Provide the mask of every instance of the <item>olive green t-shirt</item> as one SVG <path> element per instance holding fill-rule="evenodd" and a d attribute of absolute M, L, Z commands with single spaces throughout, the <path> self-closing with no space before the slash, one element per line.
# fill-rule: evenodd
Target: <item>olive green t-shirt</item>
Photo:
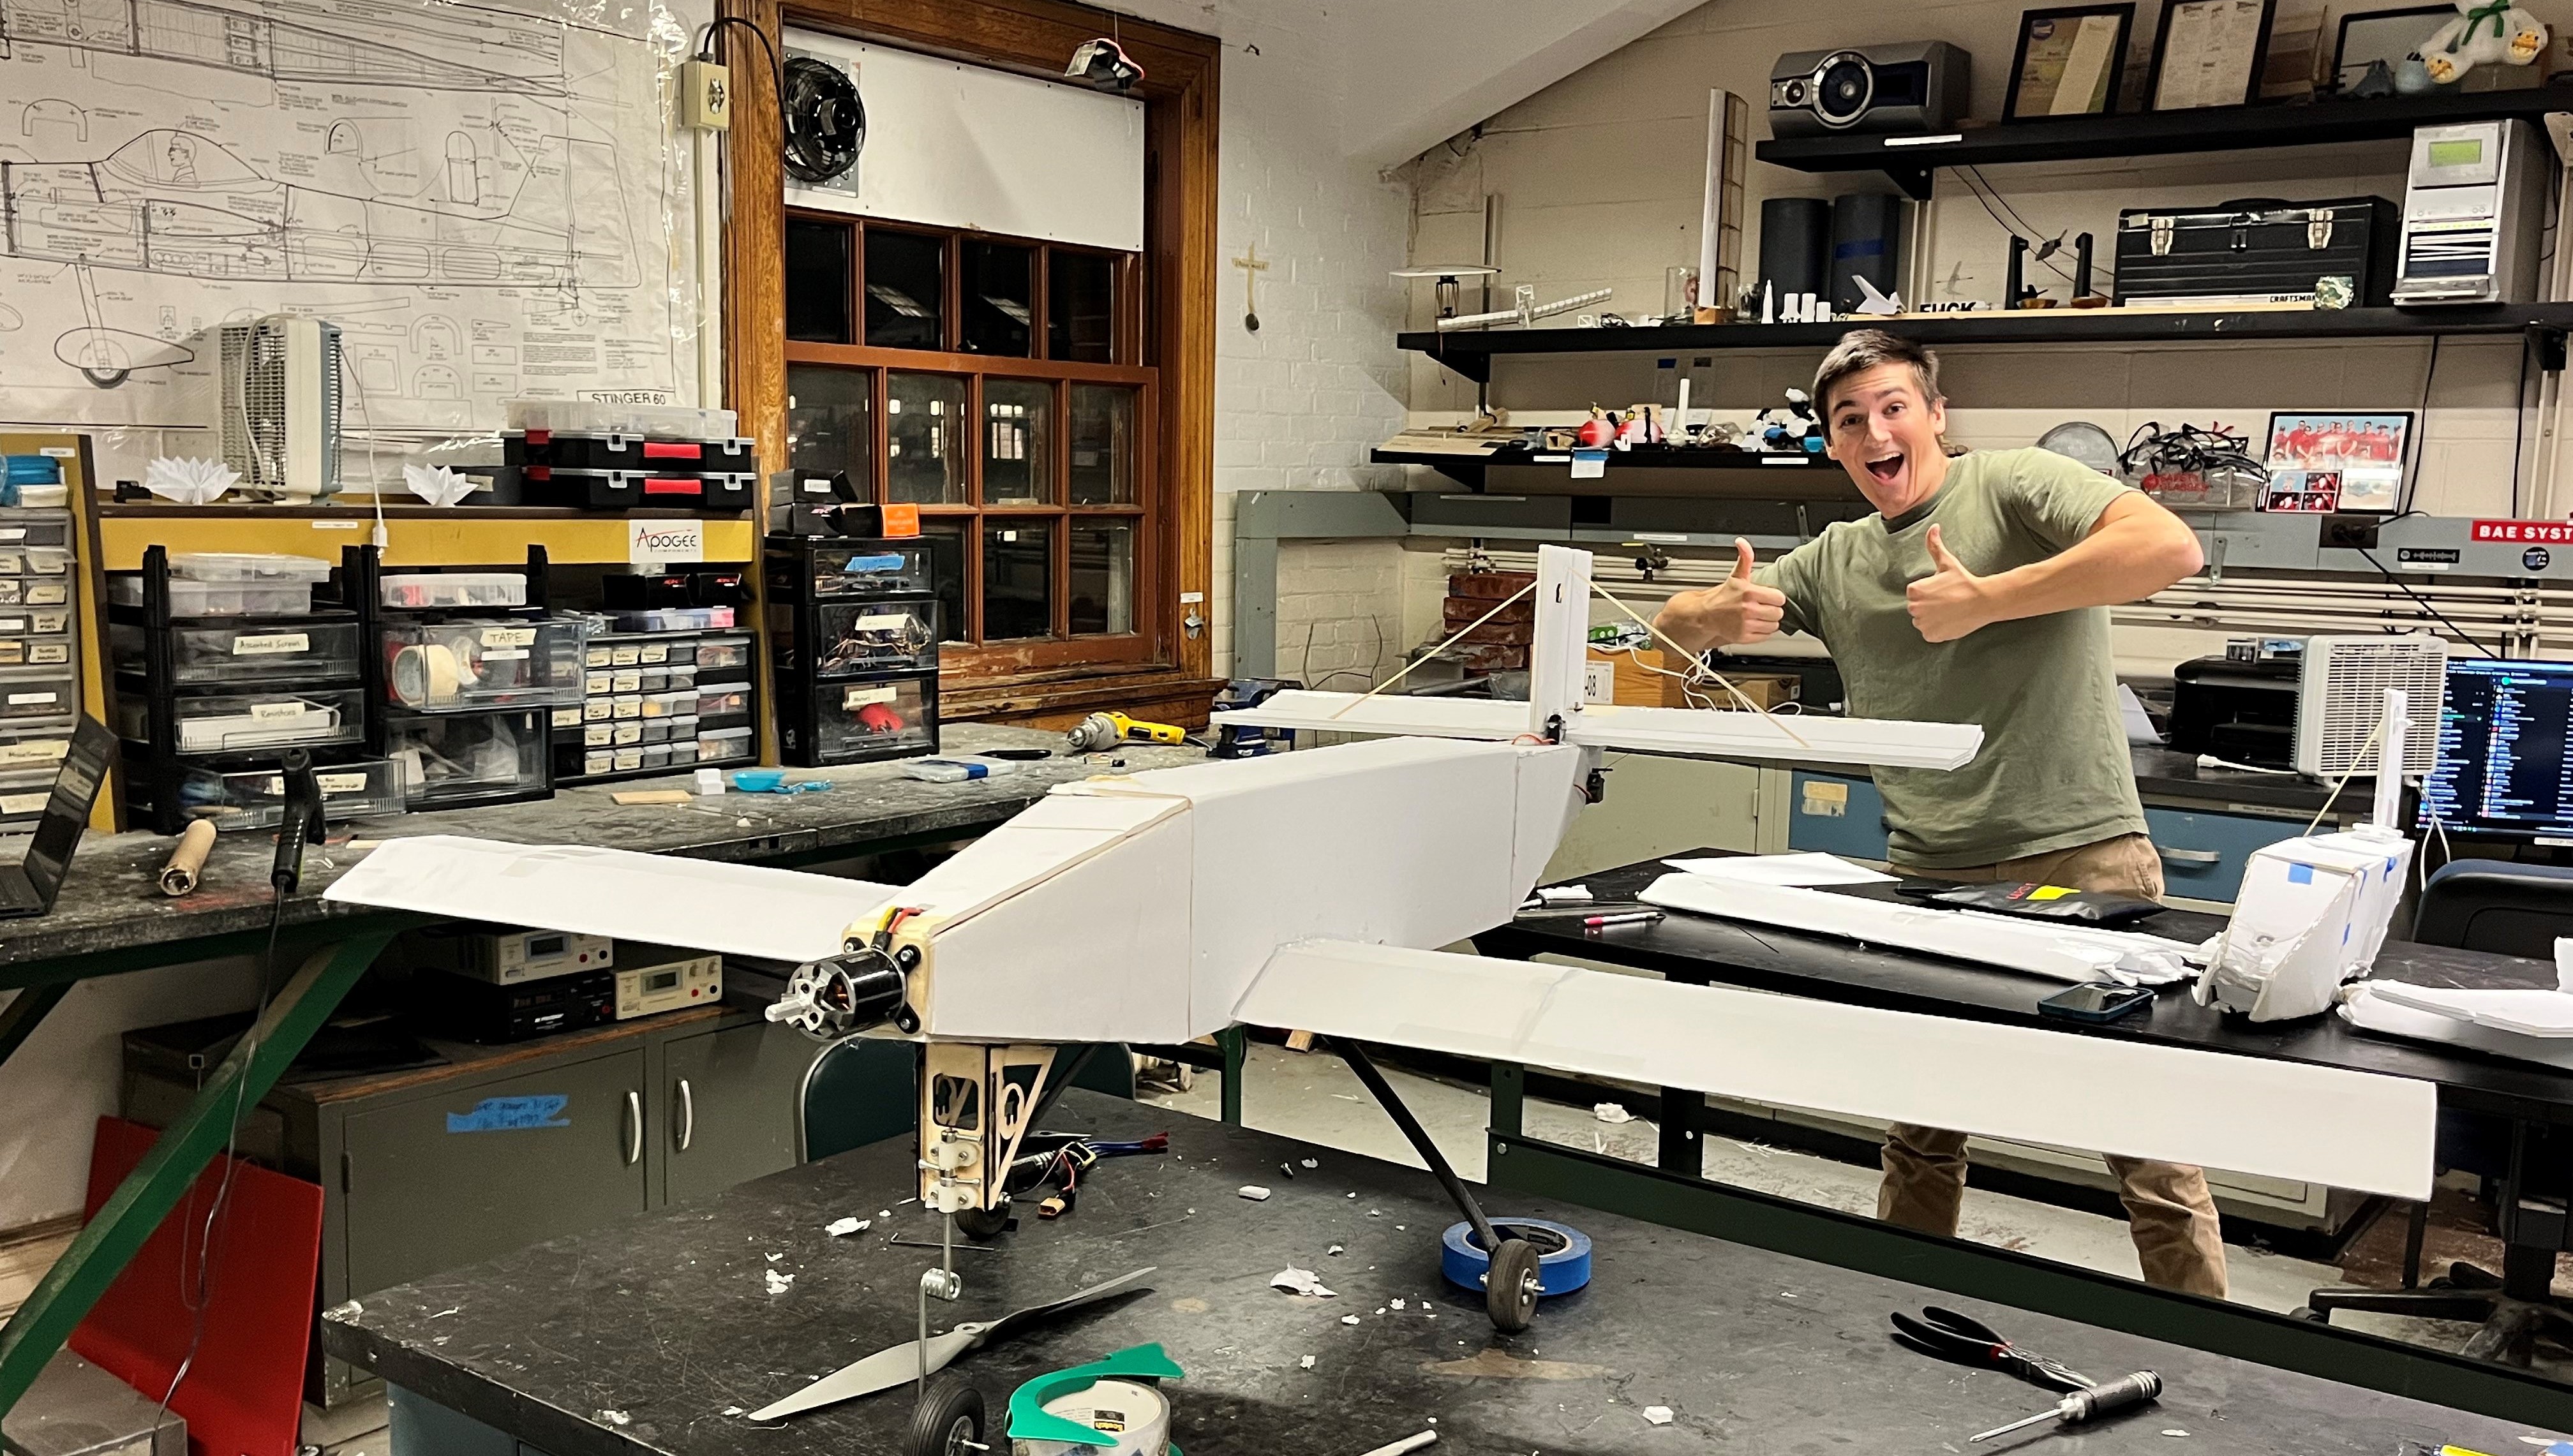
<path fill-rule="evenodd" d="M 1925 537 L 1936 522 L 1944 544 L 1970 572 L 1988 576 L 2055 555 L 2082 539 L 2126 486 L 2060 454 L 2029 448 L 1958 455 L 1933 499 L 1898 517 L 1838 522 L 1756 574 L 1787 597 L 1782 630 L 1810 632 L 1826 644 L 1844 679 L 1848 712 L 1861 718 L 1979 723 L 1986 733 L 1977 757 L 1952 772 L 1877 767 L 1873 774 L 1885 802 L 1891 860 L 1928 869 L 1975 867 L 2146 831 L 2116 691 L 2108 608 L 2096 607 L 1990 624 L 1954 642 L 1926 642 L 1907 613 L 1907 585 L 1933 573 Z"/>

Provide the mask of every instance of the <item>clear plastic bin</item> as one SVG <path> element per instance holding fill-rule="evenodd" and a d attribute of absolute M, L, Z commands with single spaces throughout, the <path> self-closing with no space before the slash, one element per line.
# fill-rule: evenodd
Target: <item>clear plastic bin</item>
<path fill-rule="evenodd" d="M 846 596 L 931 596 L 936 590 L 931 546 L 924 540 L 900 542 L 874 541 L 861 546 L 812 547 L 812 592 L 817 597 Z"/>
<path fill-rule="evenodd" d="M 198 581 L 173 578 L 169 584 L 173 617 L 206 617 L 246 615 L 303 615 L 312 612 L 312 582 L 297 580 L 238 581 Z M 135 608 L 144 605 L 144 582 L 140 573 L 117 573 L 109 577 L 110 602 Z M 38 589 L 55 583 L 28 581 L 24 600 L 27 605 L 38 605 Z M 0 604 L 5 604 L 5 591 L 21 583 L 0 578 Z"/>
<path fill-rule="evenodd" d="M 0 668 L 21 667 L 69 667 L 74 661 L 75 639 L 71 629 L 72 614 L 69 608 L 0 610 Z"/>
<path fill-rule="evenodd" d="M 213 820 L 220 831 L 274 828 L 284 821 L 284 776 L 269 770 L 227 772 L 190 768 L 183 777 L 178 788 L 182 818 Z M 402 814 L 405 808 L 399 771 L 391 759 L 367 759 L 345 764 L 316 765 L 315 772 L 327 819 L 337 822 Z"/>
<path fill-rule="evenodd" d="M 697 643 L 691 663 L 702 676 L 747 669 L 751 663 L 752 639 L 745 635 L 707 638 Z"/>
<path fill-rule="evenodd" d="M 172 578 L 208 582 L 293 582 L 315 583 L 328 580 L 337 562 L 293 554 L 270 553 L 197 552 L 172 554 L 168 561 Z"/>
<path fill-rule="evenodd" d="M 668 767 L 672 751 L 667 744 L 645 745 L 642 751 L 641 767 L 647 771 Z"/>
<path fill-rule="evenodd" d="M 819 688 L 817 749 L 825 761 L 855 754 L 884 757 L 911 752 L 928 752 L 936 749 L 935 720 L 930 694 L 933 678 L 909 678 L 885 682 L 836 684 Z"/>
<path fill-rule="evenodd" d="M 700 696 L 695 690 L 684 692 L 649 693 L 642 695 L 641 713 L 646 719 L 671 718 L 700 713 Z"/>
<path fill-rule="evenodd" d="M 697 761 L 710 762 L 750 756 L 753 748 L 753 730 L 745 727 L 700 732 L 696 740 Z"/>
<path fill-rule="evenodd" d="M 715 717 L 743 714 L 749 711 L 749 688 L 744 686 L 701 687 L 695 692 L 697 714 L 704 717 Z"/>
<path fill-rule="evenodd" d="M 59 577 L 68 574 L 72 554 L 66 549 L 50 547 L 20 547 L 0 545 L 0 574 Z"/>
<path fill-rule="evenodd" d="M 53 666 L 0 670 L 0 722 L 56 718 L 81 711 L 76 675 Z"/>
<path fill-rule="evenodd" d="M 388 755 L 399 766 L 407 805 L 414 809 L 540 792 L 546 787 L 546 739 L 541 711 L 456 715 L 389 715 Z"/>
<path fill-rule="evenodd" d="M 192 696 L 176 700 L 177 743 L 169 746 L 181 753 L 235 752 L 295 745 L 312 746 L 357 742 L 363 731 L 361 688 Z M 146 700 L 139 694 L 127 694 L 119 697 L 119 731 L 130 740 L 148 741 L 150 729 Z"/>
<path fill-rule="evenodd" d="M 701 745 L 695 739 L 683 742 L 673 742 L 669 747 L 669 761 L 672 766 L 691 765 L 697 762 L 701 755 Z"/>
<path fill-rule="evenodd" d="M 288 628 L 209 626 L 174 627 L 171 631 L 174 683 L 194 684 L 303 680 L 331 677 L 355 680 L 360 671 L 360 626 L 354 621 L 312 622 Z M 147 630 L 139 624 L 115 623 L 109 628 L 114 664 L 119 671 L 145 673 Z"/>
<path fill-rule="evenodd" d="M 0 509 L 0 549 L 14 549 L 22 547 L 65 547 L 71 543 L 71 524 L 68 512 L 57 510 Z"/>
<path fill-rule="evenodd" d="M 613 772 L 613 752 L 606 749 L 585 750 L 582 759 L 581 773 L 585 775 L 597 775 Z"/>
<path fill-rule="evenodd" d="M 522 573 L 494 572 L 467 573 L 419 573 L 386 575 L 380 578 L 381 603 L 387 607 L 410 610 L 512 608 L 526 605 L 526 579 Z"/>
<path fill-rule="evenodd" d="M 935 608 L 927 602 L 890 602 L 878 604 L 821 604 L 813 609 L 818 628 L 809 671 L 817 677 L 927 669 L 937 665 L 938 634 L 934 624 Z"/>
<path fill-rule="evenodd" d="M 383 632 L 389 699 L 396 706 L 423 712 L 475 711 L 498 707 L 573 706 L 582 702 L 586 674 L 579 668 L 586 644 L 586 619 L 559 617 L 387 626 Z"/>
<path fill-rule="evenodd" d="M 610 746 L 619 747 L 639 745 L 645 741 L 645 723 L 643 719 L 616 721 L 611 725 Z"/>

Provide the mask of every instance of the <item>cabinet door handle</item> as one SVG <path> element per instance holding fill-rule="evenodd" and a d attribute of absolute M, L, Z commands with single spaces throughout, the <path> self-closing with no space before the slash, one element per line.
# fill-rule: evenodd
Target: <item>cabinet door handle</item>
<path fill-rule="evenodd" d="M 630 1166 L 639 1161 L 642 1149 L 642 1108 L 640 1092 L 629 1090 L 626 1095 L 625 1117 L 626 1144 L 625 1163 Z"/>
<path fill-rule="evenodd" d="M 2157 848 L 2157 856 L 2165 861 L 2181 864 L 2198 865 L 2212 865 L 2220 862 L 2222 857 L 2219 851 L 2204 851 Z"/>
<path fill-rule="evenodd" d="M 692 1090 L 688 1081 L 682 1077 L 675 1084 L 677 1115 L 676 1148 L 682 1153 L 688 1150 L 692 1139 L 693 1127 L 693 1106 Z"/>

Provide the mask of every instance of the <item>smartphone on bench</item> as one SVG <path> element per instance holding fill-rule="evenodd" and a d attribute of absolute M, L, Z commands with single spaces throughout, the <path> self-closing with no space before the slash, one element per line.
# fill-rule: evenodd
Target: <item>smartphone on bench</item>
<path fill-rule="evenodd" d="M 2086 1023 L 2102 1024 L 2116 1021 L 2150 1005 L 2154 996 L 2153 988 L 2106 983 L 2089 983 L 2070 987 L 2041 1000 L 2037 1007 L 2041 1015 Z"/>

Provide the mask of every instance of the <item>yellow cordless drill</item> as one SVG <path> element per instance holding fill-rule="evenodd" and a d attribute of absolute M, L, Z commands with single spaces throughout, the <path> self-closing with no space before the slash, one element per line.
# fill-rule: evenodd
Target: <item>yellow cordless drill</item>
<path fill-rule="evenodd" d="M 1087 716 L 1067 734 L 1067 749 L 1074 754 L 1096 752 L 1134 743 L 1177 745 L 1187 741 L 1187 732 L 1181 727 L 1136 719 L 1122 713 L 1098 712 Z"/>

